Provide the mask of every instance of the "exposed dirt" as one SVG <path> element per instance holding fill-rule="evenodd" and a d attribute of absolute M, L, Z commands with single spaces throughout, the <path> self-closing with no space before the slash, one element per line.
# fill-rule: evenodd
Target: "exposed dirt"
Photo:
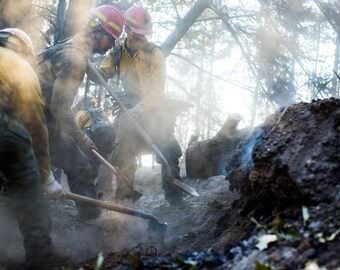
<path fill-rule="evenodd" d="M 142 167 L 137 170 L 136 189 L 144 194 L 134 207 L 152 214 L 162 223 L 168 224 L 164 238 L 148 228 L 150 222 L 144 219 L 104 210 L 99 220 L 87 221 L 78 220 L 73 202 L 49 202 L 53 221 L 53 237 L 58 247 L 70 249 L 72 256 L 72 268 L 94 269 L 101 251 L 104 259 L 101 269 L 299 269 L 333 269 L 340 269 L 339 246 L 340 223 L 340 101 L 332 99 L 309 103 L 301 103 L 279 111 L 266 119 L 264 123 L 256 129 L 250 138 L 239 146 L 227 162 L 227 181 L 223 175 L 204 179 L 184 179 L 186 183 L 198 191 L 200 198 L 186 196 L 187 207 L 180 209 L 171 208 L 165 203 L 160 181 L 160 167 Z M 19 260 L 22 253 L 19 243 L 13 250 L 13 257 Z M 184 167 L 181 174 L 185 175 Z"/>
<path fill-rule="evenodd" d="M 229 183 L 223 175 L 212 177 L 208 179 L 185 179 L 186 183 L 195 188 L 200 195 L 199 199 L 190 195 L 185 195 L 185 201 L 189 204 L 183 208 L 172 208 L 165 202 L 160 179 L 160 166 L 156 165 L 154 169 L 147 166 L 138 168 L 136 179 L 136 189 L 144 194 L 133 208 L 152 214 L 161 223 L 167 223 L 164 237 L 152 228 L 153 222 L 148 220 L 111 211 L 103 210 L 100 218 L 93 221 L 80 220 L 77 216 L 75 206 L 72 201 L 57 202 L 51 201 L 49 203 L 53 225 L 52 236 L 58 248 L 67 249 L 72 253 L 71 265 L 74 270 L 81 266 L 87 269 L 93 269 L 100 252 L 105 258 L 102 269 L 111 269 L 129 260 L 132 254 L 139 257 L 150 257 L 171 252 L 192 252 L 196 250 L 206 250 L 213 247 L 217 250 L 224 248 L 226 243 L 232 245 L 237 243 L 243 238 L 248 230 L 241 227 L 243 218 L 238 216 L 237 211 L 231 209 L 232 202 L 239 198 L 238 192 L 229 192 Z M 23 261 L 23 249 L 21 243 L 20 234 L 12 251 L 12 259 L 16 261 Z M 226 232 L 219 228 L 219 219 L 227 214 L 229 222 L 221 225 L 234 228 Z M 67 191 L 67 185 L 64 177 L 62 181 Z M 251 221 L 244 222 L 248 227 Z"/>
<path fill-rule="evenodd" d="M 235 244 L 245 237 L 245 228 L 239 228 L 240 222 L 237 212 L 231 210 L 231 203 L 240 196 L 238 192 L 229 192 L 229 183 L 223 175 L 201 180 L 192 180 L 186 179 L 186 183 L 196 189 L 201 196 L 197 198 L 187 195 L 185 199 L 189 206 L 182 208 L 172 208 L 165 202 L 160 180 L 160 167 L 156 166 L 153 170 L 151 167 L 142 167 L 138 169 L 136 180 L 136 189 L 144 194 L 133 208 L 150 213 L 161 223 L 167 223 L 166 230 L 164 237 L 153 229 L 154 222 L 140 218 L 104 210 L 99 220 L 83 222 L 77 218 L 73 202 L 61 203 L 50 203 L 54 224 L 54 233 L 58 246 L 70 249 L 72 253 L 72 261 L 74 265 L 82 266 L 86 269 L 92 269 L 100 251 L 105 258 L 102 269 L 111 269 L 128 259 L 131 254 L 138 256 L 153 256 L 170 252 L 190 252 L 207 249 L 211 247 L 218 249 L 224 248 L 225 244 Z M 223 230 L 219 229 L 219 219 L 227 214 L 230 216 L 229 224 L 223 224 L 223 226 L 234 226 L 234 230 L 224 234 Z M 244 222 L 249 226 L 250 222 Z"/>

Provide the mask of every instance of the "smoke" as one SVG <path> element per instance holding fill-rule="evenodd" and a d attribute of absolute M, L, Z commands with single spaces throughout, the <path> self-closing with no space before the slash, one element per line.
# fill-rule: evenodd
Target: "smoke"
<path fill-rule="evenodd" d="M 7 27 L 9 26 L 14 27 L 24 26 L 25 24 L 24 23 L 27 18 L 31 13 L 32 5 L 32 0 L 31 1 L 27 0 L 15 0 L 17 1 L 9 0 L 4 0 L 0 1 L 0 8 L 1 20 L 3 24 Z"/>
<path fill-rule="evenodd" d="M 54 244 L 60 249 L 69 250 L 71 254 L 71 262 L 76 264 L 85 262 L 97 258 L 101 251 L 105 259 L 110 253 L 133 249 L 141 243 L 148 245 L 154 245 L 157 240 L 153 234 L 148 231 L 149 224 L 149 220 L 104 209 L 103 208 L 99 219 L 86 221 L 77 218 L 77 213 L 74 202 L 69 200 L 60 202 L 50 201 L 50 214 L 53 220 L 52 236 Z M 160 189 L 161 185 L 159 170 L 152 170 L 152 179 L 147 179 L 145 173 L 142 169 L 137 175 L 136 184 L 138 190 L 144 189 L 148 186 L 152 184 Z M 64 174 L 60 182 L 66 191 L 70 191 Z M 133 209 L 140 209 L 140 201 L 137 202 Z M 115 179 L 113 179 L 112 187 L 114 192 L 116 189 Z M 147 200 L 143 196 L 142 200 Z"/>
<path fill-rule="evenodd" d="M 60 249 L 69 250 L 71 254 L 71 263 L 79 263 L 91 260 L 97 257 L 100 252 L 103 253 L 104 257 L 110 253 L 131 249 L 137 245 L 147 233 L 147 222 L 137 217 L 132 217 L 106 210 L 102 210 L 102 214 L 100 219 L 92 221 L 79 221 L 67 218 L 64 212 L 63 222 L 66 222 L 64 231 L 61 226 L 55 226 L 52 236 L 56 246 Z M 53 223 L 56 224 L 58 220 Z"/>
<path fill-rule="evenodd" d="M 8 261 L 9 259 L 16 262 L 19 262 L 24 260 L 23 240 L 19 229 L 9 197 L 0 195 L 0 218 L 1 216 L 0 225 L 0 263 Z"/>
<path fill-rule="evenodd" d="M 261 142 L 263 137 L 264 133 L 263 129 L 259 128 L 258 128 L 256 129 L 255 129 L 252 136 L 245 142 L 244 143 L 243 148 L 243 152 L 241 160 L 241 165 L 242 171 L 246 171 L 252 167 L 253 166 L 253 162 L 251 154 L 252 154 L 253 149 L 256 144 Z"/>

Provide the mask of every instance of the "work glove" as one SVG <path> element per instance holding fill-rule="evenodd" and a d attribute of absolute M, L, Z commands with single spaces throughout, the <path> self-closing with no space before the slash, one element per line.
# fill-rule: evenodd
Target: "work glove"
<path fill-rule="evenodd" d="M 59 200 L 63 199 L 67 196 L 66 195 L 63 189 L 60 184 L 56 181 L 52 172 L 50 172 L 48 179 L 44 182 L 42 184 L 42 188 L 43 190 L 49 198 Z"/>
<path fill-rule="evenodd" d="M 132 108 L 127 110 L 125 114 L 125 118 L 129 121 L 131 121 L 135 120 L 141 115 L 143 111 L 140 105 L 138 104 Z"/>
<path fill-rule="evenodd" d="M 87 154 L 91 154 L 91 149 L 95 149 L 97 152 L 98 150 L 94 142 L 84 133 L 82 133 L 80 137 L 76 139 L 76 142 L 81 149 Z"/>

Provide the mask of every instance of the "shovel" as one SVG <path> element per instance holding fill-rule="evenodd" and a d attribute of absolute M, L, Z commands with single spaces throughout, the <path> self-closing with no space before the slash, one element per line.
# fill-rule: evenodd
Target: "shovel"
<path fill-rule="evenodd" d="M 119 206 L 109 202 L 99 200 L 76 194 L 69 192 L 65 192 L 67 199 L 80 202 L 90 204 L 102 208 L 129 215 L 138 217 L 149 220 L 148 227 L 148 231 L 155 232 L 160 235 L 163 240 L 168 224 L 160 222 L 156 217 L 149 213 L 144 212 L 132 208 Z"/>
<path fill-rule="evenodd" d="M 93 155 L 97 157 L 99 161 L 100 161 L 105 165 L 106 165 L 109 170 L 118 177 L 119 176 L 121 176 L 124 181 L 126 181 L 128 187 L 133 193 L 133 202 L 136 202 L 143 194 L 133 189 L 133 188 L 132 184 L 128 178 L 121 173 L 118 169 L 113 166 L 103 157 L 94 149 L 92 147 L 91 151 Z"/>
<path fill-rule="evenodd" d="M 183 191 L 195 197 L 200 197 L 196 190 L 187 185 L 183 182 L 179 180 L 172 176 L 171 168 L 168 162 L 157 146 L 153 142 L 150 137 L 144 130 L 136 120 L 132 120 L 137 130 L 149 146 L 154 152 L 162 161 L 165 167 L 167 176 L 167 180 L 171 182 L 178 187 Z M 87 64 L 93 73 L 108 92 L 117 103 L 123 112 L 127 112 L 127 108 L 117 96 L 116 96 L 102 76 L 89 59 Z"/>

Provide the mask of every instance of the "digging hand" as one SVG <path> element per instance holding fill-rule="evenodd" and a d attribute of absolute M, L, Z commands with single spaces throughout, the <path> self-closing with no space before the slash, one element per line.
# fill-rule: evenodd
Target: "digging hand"
<path fill-rule="evenodd" d="M 83 151 L 87 154 L 91 154 L 91 149 L 95 149 L 97 152 L 98 150 L 95 144 L 86 134 L 82 133 L 77 139 L 76 137 L 76 142 Z"/>
<path fill-rule="evenodd" d="M 143 111 L 140 105 L 138 103 L 137 105 L 130 109 L 126 111 L 125 116 L 125 118 L 129 121 L 131 121 L 136 120 Z"/>
<path fill-rule="evenodd" d="M 50 174 L 48 178 L 45 182 L 42 183 L 42 188 L 43 190 L 49 198 L 59 200 L 64 199 L 66 196 L 66 194 L 61 186 L 55 179 L 52 172 L 50 172 Z"/>

